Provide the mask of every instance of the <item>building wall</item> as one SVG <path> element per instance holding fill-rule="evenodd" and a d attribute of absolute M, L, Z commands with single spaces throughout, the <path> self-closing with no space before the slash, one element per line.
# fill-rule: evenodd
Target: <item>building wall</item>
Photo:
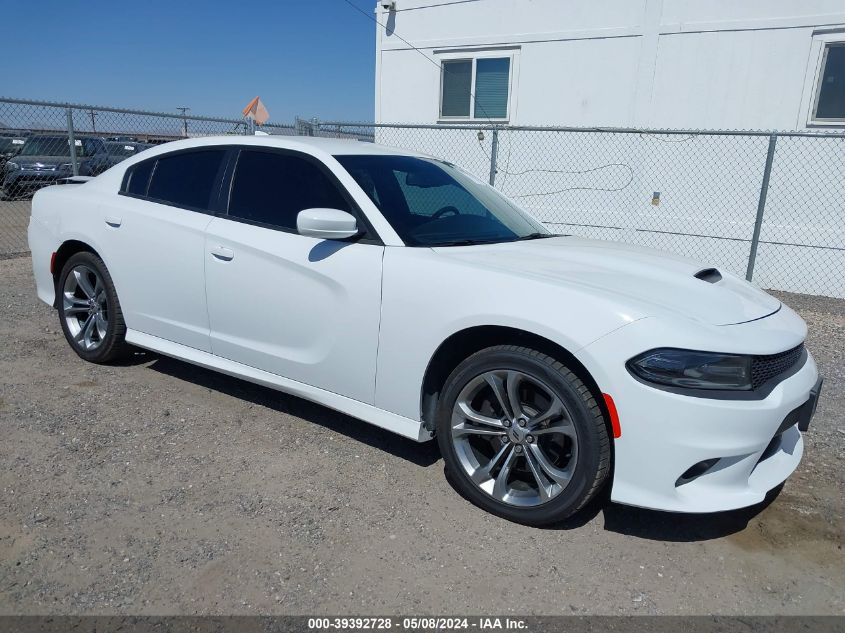
<path fill-rule="evenodd" d="M 397 11 L 378 13 L 377 50 L 376 121 L 429 124 L 439 121 L 440 59 L 500 49 L 513 57 L 509 124 L 519 125 L 705 129 L 806 130 L 824 38 L 845 41 L 845 3 L 841 0 L 601 0 L 397 0 Z M 685 135 L 525 130 L 499 133 L 495 185 L 555 231 L 627 242 L 677 252 L 743 276 L 748 262 L 769 138 L 764 136 Z M 845 199 L 842 195 L 845 138 L 782 138 L 777 143 L 754 279 L 766 288 L 845 297 Z M 486 181 L 490 171 L 491 133 L 479 139 L 474 129 L 408 129 L 376 128 L 376 141 L 417 150 L 455 162 Z M 399 36 L 421 48 L 425 55 L 408 46 Z"/>
<path fill-rule="evenodd" d="M 396 11 L 377 10 L 377 34 L 376 121 L 433 123 L 438 120 L 440 77 L 437 60 L 454 52 L 505 47 L 516 47 L 509 123 L 521 125 L 609 126 L 805 130 L 821 51 L 820 37 L 845 39 L 845 4 L 840 0 L 707 0 L 605 0 L 598 2 L 576 0 L 397 0 Z M 425 56 L 412 49 L 402 38 L 425 52 Z"/>

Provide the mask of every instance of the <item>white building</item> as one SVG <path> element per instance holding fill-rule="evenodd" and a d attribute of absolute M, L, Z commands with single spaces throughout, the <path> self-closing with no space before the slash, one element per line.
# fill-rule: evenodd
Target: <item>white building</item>
<path fill-rule="evenodd" d="M 772 146 L 768 136 L 505 130 L 480 134 L 474 125 L 547 126 L 654 129 L 761 130 L 845 132 L 845 0 L 399 0 L 379 1 L 377 9 L 376 118 L 377 123 L 466 124 L 465 128 L 376 128 L 376 141 L 415 149 L 453 161 L 484 179 L 491 177 L 491 156 L 496 155 L 495 185 L 558 232 L 634 243 L 689 255 L 743 276 L 747 272 L 769 148 L 775 147 L 753 278 L 762 287 L 845 298 L 845 138 L 779 137 Z"/>
<path fill-rule="evenodd" d="M 610 126 L 621 127 L 794 130 L 845 127 L 845 0 L 395 0 L 394 8 L 385 10 L 386 1 L 377 4 L 377 36 L 375 121 L 380 122 L 468 122 L 491 119 L 516 125 Z"/>

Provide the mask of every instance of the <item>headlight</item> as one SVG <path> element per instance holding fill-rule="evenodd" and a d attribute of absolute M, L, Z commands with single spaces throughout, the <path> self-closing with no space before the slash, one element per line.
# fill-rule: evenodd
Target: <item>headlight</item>
<path fill-rule="evenodd" d="M 628 361 L 627 366 L 630 372 L 644 381 L 660 385 L 692 389 L 719 390 L 748 390 L 752 389 L 751 368 L 752 360 L 750 356 L 737 355 L 666 348 L 648 351 Z"/>
<path fill-rule="evenodd" d="M 6 163 L 6 165 L 7 169 L 11 171 L 16 170 L 20 168 L 19 164 L 15 162 L 10 161 Z"/>

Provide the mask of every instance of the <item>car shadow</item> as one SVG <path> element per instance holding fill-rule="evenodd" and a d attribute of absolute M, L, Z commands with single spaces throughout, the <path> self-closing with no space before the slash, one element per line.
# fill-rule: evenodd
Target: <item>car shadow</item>
<path fill-rule="evenodd" d="M 131 353 L 113 360 L 109 362 L 109 365 L 117 367 L 129 367 L 141 365 L 154 361 L 160 358 L 159 354 L 138 348 L 132 348 Z"/>
<path fill-rule="evenodd" d="M 418 443 L 315 403 L 266 387 L 151 352 L 138 351 L 116 364 L 126 366 L 149 363 L 148 368 L 176 379 L 188 382 L 283 413 L 295 416 L 423 467 L 429 467 L 442 459 L 436 442 Z M 670 542 L 698 542 L 722 538 L 741 531 L 776 499 L 782 489 L 783 484 L 770 492 L 762 502 L 750 507 L 731 511 L 702 514 L 684 514 L 656 511 L 614 503 L 610 499 L 610 486 L 606 486 L 594 499 L 573 516 L 563 521 L 539 529 L 564 531 L 581 528 L 602 515 L 604 530 L 641 539 Z M 453 476 L 444 468 L 446 479 L 455 492 L 471 503 L 455 484 Z"/>
<path fill-rule="evenodd" d="M 695 514 L 683 514 L 648 510 L 610 502 L 603 510 L 605 530 L 642 539 L 670 542 L 698 542 L 722 538 L 743 531 L 748 526 L 749 522 L 765 510 L 778 496 L 783 488 L 783 484 L 769 492 L 763 501 L 750 507 L 730 511 Z"/>
<path fill-rule="evenodd" d="M 429 467 L 441 458 L 435 441 L 419 443 L 361 421 L 355 418 L 289 394 L 164 356 L 147 353 L 145 362 L 150 362 L 148 367 L 154 371 L 286 414 L 292 415 L 401 458 L 421 467 Z"/>
<path fill-rule="evenodd" d="M 763 502 L 750 507 L 732 511 L 696 514 L 685 514 L 657 511 L 614 503 L 610 499 L 610 486 L 605 486 L 599 494 L 574 515 L 563 521 L 536 529 L 547 531 L 567 531 L 583 527 L 602 515 L 605 531 L 647 540 L 670 542 L 698 542 L 722 538 L 744 530 L 750 521 L 761 513 L 776 499 L 784 485 L 780 485 L 769 493 Z M 467 501 L 471 503 L 454 482 L 453 476 L 444 467 L 444 473 L 452 489 Z"/>
<path fill-rule="evenodd" d="M 350 241 L 330 240 L 325 240 L 316 244 L 311 250 L 308 255 L 309 262 L 318 262 L 323 260 L 354 243 Z"/>

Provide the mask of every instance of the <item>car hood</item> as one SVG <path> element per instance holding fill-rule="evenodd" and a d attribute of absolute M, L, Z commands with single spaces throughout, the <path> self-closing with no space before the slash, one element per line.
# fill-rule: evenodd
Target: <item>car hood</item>
<path fill-rule="evenodd" d="M 23 168 L 33 166 L 37 163 L 42 165 L 44 167 L 51 168 L 61 164 L 67 164 L 73 162 L 70 156 L 54 156 L 43 155 L 25 156 L 17 155 L 12 160 Z M 78 157 L 78 161 L 82 161 L 83 157 Z"/>
<path fill-rule="evenodd" d="M 702 263 L 680 256 L 647 248 L 613 242 L 567 236 L 498 244 L 460 247 L 435 247 L 435 252 L 488 270 L 492 269 L 557 285 L 578 287 L 631 300 L 651 316 L 669 312 L 715 325 L 732 325 L 758 319 L 779 311 L 781 302 L 741 279 L 722 270 L 712 263 Z M 696 274 L 714 267 L 722 277 L 717 281 L 698 278 Z"/>

